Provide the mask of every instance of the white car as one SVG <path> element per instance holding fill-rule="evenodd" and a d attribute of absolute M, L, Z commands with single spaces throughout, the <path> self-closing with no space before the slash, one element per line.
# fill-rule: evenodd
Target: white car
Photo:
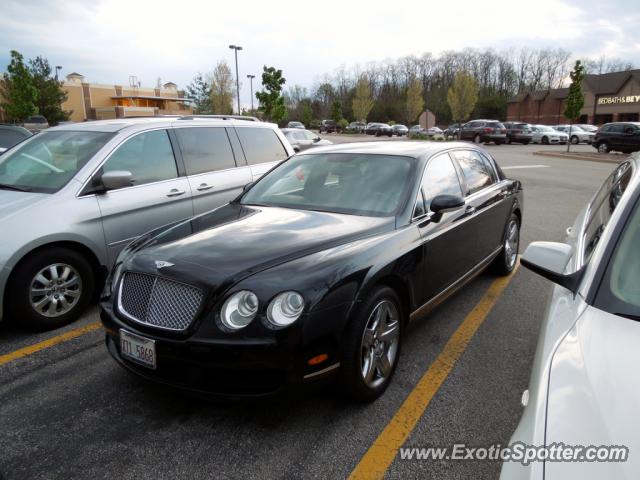
<path fill-rule="evenodd" d="M 566 144 L 568 141 L 568 135 L 562 132 L 560 132 L 549 126 L 541 125 L 534 125 L 531 127 L 532 133 L 532 143 L 547 144 Z"/>
<path fill-rule="evenodd" d="M 559 125 L 554 127 L 555 129 L 568 135 L 571 143 L 574 144 L 584 143 L 591 144 L 592 140 L 596 133 L 583 130 L 580 126 L 576 125 Z"/>
<path fill-rule="evenodd" d="M 575 124 L 585 131 L 594 133 L 595 134 L 597 132 L 598 128 L 597 126 L 590 124 Z"/>
<path fill-rule="evenodd" d="M 537 242 L 531 243 L 521 258 L 522 265 L 556 283 L 542 324 L 528 389 L 523 394 L 524 413 L 510 443 L 550 448 L 554 445 L 582 446 L 585 456 L 589 446 L 616 446 L 629 448 L 627 461 L 552 461 L 539 459 L 529 464 L 511 461 L 502 463 L 502 480 L 623 479 L 640 478 L 640 414 L 640 380 L 637 374 L 640 354 L 640 155 L 619 165 L 604 183 L 570 229 L 565 243 Z"/>

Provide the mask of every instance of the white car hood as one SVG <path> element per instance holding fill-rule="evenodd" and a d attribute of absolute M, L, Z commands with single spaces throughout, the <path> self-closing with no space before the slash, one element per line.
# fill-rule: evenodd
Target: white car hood
<path fill-rule="evenodd" d="M 51 195 L 47 194 L 7 190 L 0 188 L 0 222 L 16 215 L 22 214 L 27 209 L 34 205 L 47 200 Z"/>
<path fill-rule="evenodd" d="M 640 322 L 607 313 L 589 306 L 560 344 L 554 355 L 550 373 L 547 414 L 546 445 L 561 443 L 573 445 L 623 445 L 629 447 L 629 459 L 623 463 L 563 463 L 545 462 L 545 479 L 556 479 L 579 478 L 584 480 L 608 478 L 625 479 L 637 478 L 640 471 L 640 415 L 638 410 L 640 403 L 640 383 L 637 376 L 637 369 L 640 364 Z"/>

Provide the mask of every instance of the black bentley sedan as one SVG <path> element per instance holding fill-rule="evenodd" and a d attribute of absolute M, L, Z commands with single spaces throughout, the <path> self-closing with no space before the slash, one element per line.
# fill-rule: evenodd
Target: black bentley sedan
<path fill-rule="evenodd" d="M 119 257 L 101 299 L 101 318 L 106 329 L 108 351 L 121 365 L 147 379 L 196 391 L 224 395 L 258 395 L 275 393 L 289 386 L 336 376 L 346 394 L 357 400 L 370 401 L 381 395 L 394 375 L 407 322 L 420 317 L 490 264 L 497 274 L 509 274 L 516 263 L 523 204 L 521 183 L 506 178 L 492 157 L 479 147 L 462 143 L 377 143 L 331 145 L 293 156 L 250 185 L 236 200 L 211 212 L 153 231 L 130 244 Z"/>

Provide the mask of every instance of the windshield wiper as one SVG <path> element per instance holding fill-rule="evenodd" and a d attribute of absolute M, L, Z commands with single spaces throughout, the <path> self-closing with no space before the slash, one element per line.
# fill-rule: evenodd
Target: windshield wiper
<path fill-rule="evenodd" d="M 30 192 L 31 188 L 15 186 L 16 185 L 4 184 L 0 183 L 0 189 L 14 190 L 17 191 L 26 192 Z"/>

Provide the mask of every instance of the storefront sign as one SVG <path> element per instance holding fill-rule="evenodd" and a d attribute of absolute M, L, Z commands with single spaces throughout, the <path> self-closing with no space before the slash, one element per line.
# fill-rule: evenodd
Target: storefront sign
<path fill-rule="evenodd" d="M 628 96 L 618 96 L 602 97 L 598 99 L 598 105 L 619 104 L 627 104 L 640 103 L 640 95 L 630 95 Z"/>

